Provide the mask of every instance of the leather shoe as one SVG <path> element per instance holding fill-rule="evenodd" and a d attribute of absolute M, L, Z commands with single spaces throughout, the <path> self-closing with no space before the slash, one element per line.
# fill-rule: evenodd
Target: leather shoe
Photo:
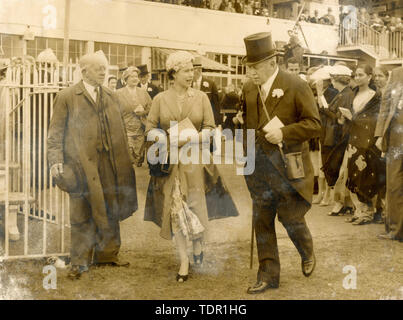
<path fill-rule="evenodd" d="M 84 272 L 88 272 L 88 267 L 86 266 L 73 265 L 70 270 L 67 276 L 69 279 L 74 280 L 79 279 Z"/>
<path fill-rule="evenodd" d="M 395 236 L 394 236 L 392 232 L 390 232 L 388 233 L 379 234 L 377 237 L 378 239 L 387 240 L 396 240 L 402 242 L 403 242 L 403 239 L 398 238 Z"/>
<path fill-rule="evenodd" d="M 315 268 L 316 264 L 316 259 L 314 254 L 310 259 L 307 260 L 303 260 L 301 263 L 302 271 L 304 275 L 304 276 L 309 277 L 313 272 Z"/>
<path fill-rule="evenodd" d="M 99 266 L 104 266 L 121 267 L 127 267 L 131 264 L 127 261 L 119 260 L 115 261 L 107 262 L 99 262 L 94 265 Z"/>
<path fill-rule="evenodd" d="M 253 286 L 248 288 L 247 291 L 248 294 L 257 294 L 262 293 L 269 289 L 275 289 L 279 287 L 279 285 L 278 284 L 270 283 L 263 281 L 258 281 L 258 282 L 253 285 Z"/>

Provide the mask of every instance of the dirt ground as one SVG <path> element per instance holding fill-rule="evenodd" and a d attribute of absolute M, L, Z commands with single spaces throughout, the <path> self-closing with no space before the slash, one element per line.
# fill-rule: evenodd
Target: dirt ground
<path fill-rule="evenodd" d="M 29 261 L 14 261 L 0 264 L 0 299 L 184 299 L 233 299 L 373 299 L 403 299 L 403 242 L 377 240 L 376 235 L 383 232 L 383 226 L 374 224 L 359 226 L 353 226 L 344 222 L 344 217 L 328 217 L 327 213 L 332 207 L 321 207 L 314 205 L 306 217 L 313 236 L 317 265 L 312 277 L 306 278 L 302 275 L 299 256 L 295 248 L 287 236 L 284 228 L 278 223 L 277 230 L 281 264 L 280 288 L 252 296 L 246 294 L 247 287 L 255 282 L 258 263 L 255 248 L 253 269 L 249 269 L 251 220 L 251 201 L 242 177 L 234 175 L 234 166 L 221 168 L 239 210 L 241 216 L 210 222 L 208 238 L 206 242 L 204 266 L 200 269 L 191 268 L 189 280 L 182 284 L 176 283 L 175 276 L 178 269 L 178 259 L 173 242 L 162 239 L 159 235 L 159 228 L 152 223 L 143 221 L 143 211 L 148 177 L 146 168 L 136 169 L 140 210 L 121 224 L 122 246 L 120 256 L 132 264 L 127 268 L 118 268 L 108 267 L 92 268 L 80 280 L 72 281 L 66 278 L 67 269 L 57 269 L 57 288 L 46 290 L 43 286 L 43 268 L 46 264 L 45 260 Z M 342 273 L 345 266 L 356 269 L 356 289 L 346 289 L 342 284 L 351 273 Z"/>

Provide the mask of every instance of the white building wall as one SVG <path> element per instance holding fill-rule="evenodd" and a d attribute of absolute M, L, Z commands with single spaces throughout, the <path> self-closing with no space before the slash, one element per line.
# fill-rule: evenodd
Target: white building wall
<path fill-rule="evenodd" d="M 71 0 L 71 14 L 70 39 L 121 43 L 152 47 L 178 48 L 182 49 L 197 50 L 201 52 L 216 52 L 232 54 L 245 54 L 243 39 L 246 35 L 256 32 L 272 31 L 274 41 L 288 41 L 287 31 L 293 27 L 293 21 L 277 19 L 271 19 L 267 25 L 267 18 L 218 11 L 136 0 Z M 0 33 L 23 34 L 28 24 L 36 36 L 59 38 L 63 38 L 64 16 L 64 0 L 0 0 Z M 325 50 L 331 54 L 335 54 L 338 41 L 337 27 L 304 23 L 302 26 L 311 52 L 319 53 Z"/>

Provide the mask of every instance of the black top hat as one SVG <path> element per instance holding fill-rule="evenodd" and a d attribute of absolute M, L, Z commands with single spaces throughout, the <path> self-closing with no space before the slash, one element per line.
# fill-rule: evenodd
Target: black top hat
<path fill-rule="evenodd" d="M 143 76 L 148 74 L 149 73 L 148 68 L 146 64 L 142 65 L 136 67 L 140 70 L 140 72 L 139 76 Z"/>
<path fill-rule="evenodd" d="M 249 65 L 252 65 L 268 59 L 272 57 L 277 55 L 278 53 L 275 48 L 272 41 L 271 33 L 267 32 L 263 32 L 259 33 L 253 34 L 244 38 L 247 55 L 242 59 L 242 63 Z"/>

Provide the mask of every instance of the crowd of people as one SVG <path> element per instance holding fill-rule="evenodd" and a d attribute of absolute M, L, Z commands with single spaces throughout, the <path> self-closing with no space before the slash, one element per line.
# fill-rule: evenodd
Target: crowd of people
<path fill-rule="evenodd" d="M 381 33 L 392 32 L 403 32 L 403 25 L 401 17 L 389 16 L 390 15 L 379 16 L 379 14 L 375 12 L 373 13 L 369 13 L 366 8 L 360 8 L 357 17 L 358 21 L 364 24 L 368 25 L 375 30 Z"/>

